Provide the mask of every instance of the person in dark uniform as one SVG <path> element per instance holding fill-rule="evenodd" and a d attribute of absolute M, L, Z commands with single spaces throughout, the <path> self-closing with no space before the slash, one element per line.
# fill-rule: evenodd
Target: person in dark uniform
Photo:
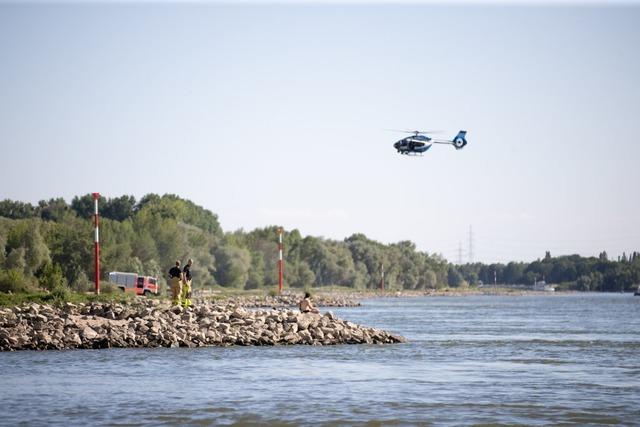
<path fill-rule="evenodd" d="M 182 272 L 180 268 L 180 261 L 176 261 L 175 266 L 170 269 L 169 272 L 170 283 L 172 294 L 172 299 L 174 304 L 180 305 L 181 301 L 182 285 L 183 276 Z"/>
<path fill-rule="evenodd" d="M 192 287 L 191 286 L 192 277 L 190 269 L 193 264 L 193 260 L 189 259 L 187 263 L 184 267 L 182 273 L 182 303 L 184 308 L 190 307 L 191 303 L 191 299 L 190 301 Z"/>

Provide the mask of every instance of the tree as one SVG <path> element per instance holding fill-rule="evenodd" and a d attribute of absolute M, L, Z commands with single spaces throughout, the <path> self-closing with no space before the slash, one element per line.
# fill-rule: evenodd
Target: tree
<path fill-rule="evenodd" d="M 0 269 L 0 292 L 10 292 L 14 293 L 23 292 L 29 292 L 35 289 L 31 282 L 24 276 L 21 270 L 17 269 L 8 269 L 6 270 Z"/>
<path fill-rule="evenodd" d="M 449 267 L 447 282 L 448 280 L 448 285 L 452 287 L 456 287 L 460 286 L 463 280 L 462 276 L 454 266 L 453 265 Z"/>
<path fill-rule="evenodd" d="M 551 271 L 546 275 L 546 280 L 553 283 L 557 283 L 575 281 L 577 278 L 577 272 L 574 263 L 572 259 L 568 257 L 560 257 L 554 260 Z"/>
<path fill-rule="evenodd" d="M 362 234 L 355 234 L 344 240 L 351 254 L 355 266 L 358 262 L 366 267 L 366 273 L 360 268 L 359 277 L 364 278 L 365 283 L 367 288 L 378 288 L 380 279 L 380 268 L 385 262 L 383 251 L 383 245 L 377 242 L 371 240 Z M 388 262 L 386 267 L 389 267 Z"/>
<path fill-rule="evenodd" d="M 578 278 L 576 282 L 577 289 L 581 291 L 587 291 L 591 290 L 592 281 L 590 276 L 584 275 L 583 275 L 579 277 Z"/>
<path fill-rule="evenodd" d="M 298 264 L 295 268 L 292 280 L 291 281 L 291 286 L 298 288 L 308 288 L 312 287 L 315 281 L 315 275 L 307 263 L 303 261 Z"/>
<path fill-rule="evenodd" d="M 264 260 L 260 253 L 254 252 L 250 254 L 251 258 L 251 263 L 246 284 L 244 289 L 255 289 L 264 285 L 265 280 L 264 273 Z"/>
<path fill-rule="evenodd" d="M 26 267 L 25 251 L 24 247 L 19 247 L 10 251 L 7 256 L 5 263 L 6 268 L 20 272 L 20 274 L 24 274 Z"/>
<path fill-rule="evenodd" d="M 217 215 L 208 210 L 196 205 L 192 202 L 171 194 L 166 194 L 161 197 L 154 194 L 148 194 L 142 198 L 136 207 L 136 211 L 141 211 L 146 210 L 153 214 L 158 215 L 163 218 L 171 218 L 181 222 L 195 226 L 218 237 L 222 237 L 222 231 L 220 227 Z"/>
<path fill-rule="evenodd" d="M 5 265 L 6 255 L 6 238 L 4 235 L 0 234 L 0 268 L 4 266 Z"/>
<path fill-rule="evenodd" d="M 155 259 L 153 259 L 143 264 L 143 274 L 154 277 L 158 278 L 159 282 L 166 282 L 165 277 L 165 273 L 164 275 L 161 267 Z"/>
<path fill-rule="evenodd" d="M 101 220 L 100 230 L 101 262 L 103 271 L 127 271 L 141 273 L 143 272 L 139 270 L 131 270 L 127 268 L 130 259 L 136 257 L 132 252 L 131 242 L 135 240 L 135 233 L 133 229 L 131 221 L 120 222 L 108 219 Z"/>
<path fill-rule="evenodd" d="M 53 198 L 48 201 L 41 200 L 38 205 L 38 209 L 40 218 L 46 221 L 59 221 L 63 220 L 66 215 L 73 215 L 72 211 L 70 207 L 63 198 Z"/>
<path fill-rule="evenodd" d="M 71 288 L 77 292 L 81 293 L 88 292 L 94 290 L 94 283 L 90 282 L 85 272 L 84 271 L 80 271 L 75 280 L 71 285 Z"/>
<path fill-rule="evenodd" d="M 534 284 L 537 279 L 537 274 L 531 271 L 528 271 L 524 274 L 523 279 L 524 283 L 528 285 L 534 285 Z"/>
<path fill-rule="evenodd" d="M 422 279 L 421 281 L 423 285 L 421 288 L 425 289 L 435 289 L 437 285 L 437 277 L 435 273 L 431 270 L 426 270 L 422 275 Z"/>
<path fill-rule="evenodd" d="M 477 285 L 479 280 L 478 276 L 476 272 L 471 272 L 465 276 L 464 275 L 464 279 L 468 284 L 473 285 Z"/>
<path fill-rule="evenodd" d="M 123 221 L 132 218 L 136 201 L 134 196 L 128 196 L 124 195 L 119 197 L 110 199 L 107 200 L 104 206 L 101 210 L 101 216 L 118 221 Z"/>
<path fill-rule="evenodd" d="M 221 285 L 227 287 L 244 288 L 248 279 L 248 273 L 251 261 L 251 257 L 249 253 L 246 249 L 227 246 L 223 246 L 218 249 L 216 253 L 216 258 L 218 266 L 216 273 L 216 280 Z"/>
<path fill-rule="evenodd" d="M 422 260 L 419 253 L 416 250 L 415 244 L 408 241 L 403 241 L 393 245 L 398 252 L 400 269 L 397 275 L 398 284 L 404 289 L 417 289 L 419 282 L 419 270 L 422 264 Z"/>
<path fill-rule="evenodd" d="M 503 271 L 503 279 L 504 283 L 513 284 L 522 282 L 522 278 L 524 271 L 525 267 L 522 263 L 509 262 L 506 266 Z"/>
<path fill-rule="evenodd" d="M 36 220 L 31 220 L 30 225 L 24 237 L 24 245 L 26 252 L 25 256 L 27 271 L 26 269 L 27 274 L 33 274 L 45 265 L 50 262 L 50 252 L 39 230 L 40 221 Z"/>
<path fill-rule="evenodd" d="M 76 214 L 78 216 L 85 219 L 92 218 L 95 212 L 93 195 L 89 193 L 82 196 L 75 196 L 72 200 L 71 204 L 71 208 Z M 104 206 L 106 200 L 104 196 L 100 196 L 98 200 L 99 206 Z"/>
<path fill-rule="evenodd" d="M 213 253 L 218 243 L 218 239 L 211 234 L 195 226 L 182 223 L 179 225 L 186 237 L 188 257 L 195 261 L 191 269 L 194 279 L 192 286 L 197 287 L 202 287 L 213 286 L 215 282 L 213 275 L 216 269 Z M 258 280 L 260 279 L 254 276 L 254 279 Z"/>
<path fill-rule="evenodd" d="M 61 270 L 60 265 L 48 262 L 44 267 L 42 273 L 39 278 L 39 282 L 41 287 L 48 290 L 52 290 L 59 287 L 67 287 L 67 282 L 63 275 Z"/>
<path fill-rule="evenodd" d="M 123 270 L 127 272 L 131 272 L 139 274 L 144 274 L 144 266 L 142 262 L 139 258 L 135 257 L 131 257 L 127 259 L 125 264 Z"/>
<path fill-rule="evenodd" d="M 144 228 L 140 228 L 135 235 L 132 242 L 132 256 L 136 256 L 144 262 L 149 262 L 153 260 L 158 260 L 159 256 L 155 241 L 151 236 L 151 232 Z"/>
<path fill-rule="evenodd" d="M 45 241 L 50 250 L 51 261 L 56 264 L 60 265 L 62 272 L 68 283 L 74 283 L 81 272 L 85 272 L 90 277 L 94 277 L 93 264 L 93 243 L 91 238 L 93 229 L 89 221 L 78 218 L 73 218 L 61 223 L 51 223 L 44 234 Z"/>
<path fill-rule="evenodd" d="M 603 274 L 597 271 L 594 271 L 589 274 L 590 280 L 590 290 L 597 291 L 602 291 L 603 289 Z"/>
<path fill-rule="evenodd" d="M 3 199 L 5 200 L 0 201 L 0 217 L 4 217 L 12 219 L 22 219 L 31 218 L 35 216 L 36 212 L 35 208 L 31 204 L 17 201 L 13 201 L 8 199 Z"/>

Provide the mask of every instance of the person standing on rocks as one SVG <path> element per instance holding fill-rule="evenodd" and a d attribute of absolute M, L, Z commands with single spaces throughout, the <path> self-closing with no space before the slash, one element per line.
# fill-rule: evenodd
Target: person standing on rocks
<path fill-rule="evenodd" d="M 313 304 L 311 300 L 311 294 L 308 292 L 306 292 L 304 298 L 299 304 L 299 308 L 302 313 L 319 313 L 319 311 Z"/>
<path fill-rule="evenodd" d="M 180 269 L 180 261 L 176 261 L 175 266 L 169 270 L 170 283 L 172 294 L 172 300 L 174 305 L 180 305 L 181 301 L 182 285 L 183 275 Z"/>
<path fill-rule="evenodd" d="M 182 283 L 182 303 L 184 308 L 190 307 L 191 303 L 191 294 L 192 286 L 191 288 L 192 277 L 190 269 L 193 264 L 193 260 L 189 259 L 187 263 L 183 268 Z"/>

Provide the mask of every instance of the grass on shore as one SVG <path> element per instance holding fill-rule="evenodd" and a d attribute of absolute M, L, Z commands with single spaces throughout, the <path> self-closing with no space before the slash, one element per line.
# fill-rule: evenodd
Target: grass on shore
<path fill-rule="evenodd" d="M 0 293 L 0 307 L 8 307 L 20 305 L 24 303 L 51 304 L 58 304 L 66 302 L 75 303 L 108 302 L 119 302 L 123 303 L 130 302 L 135 297 L 131 294 L 115 293 L 104 293 L 100 295 L 90 294 L 83 294 L 70 291 L 60 293 L 54 291 L 50 292 L 9 293 Z"/>

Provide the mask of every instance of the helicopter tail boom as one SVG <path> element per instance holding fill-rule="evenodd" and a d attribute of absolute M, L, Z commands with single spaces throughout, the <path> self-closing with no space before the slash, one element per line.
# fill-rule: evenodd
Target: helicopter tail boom
<path fill-rule="evenodd" d="M 454 138 L 450 140 L 433 140 L 430 142 L 440 144 L 448 144 L 453 145 L 456 150 L 462 149 L 467 145 L 466 134 L 467 132 L 461 129 Z"/>

